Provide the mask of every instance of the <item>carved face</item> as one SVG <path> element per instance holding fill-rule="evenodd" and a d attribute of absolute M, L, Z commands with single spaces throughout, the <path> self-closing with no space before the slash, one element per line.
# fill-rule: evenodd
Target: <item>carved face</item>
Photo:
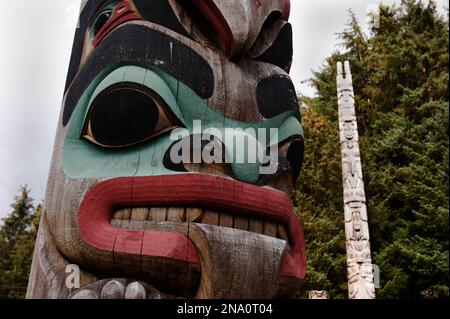
<path fill-rule="evenodd" d="M 343 124 L 343 133 L 346 140 L 352 140 L 355 136 L 356 129 L 355 124 L 354 122 L 348 121 Z"/>
<path fill-rule="evenodd" d="M 287 296 L 295 292 L 305 275 L 306 261 L 303 233 L 300 222 L 294 214 L 288 193 L 300 172 L 303 149 L 303 136 L 295 89 L 288 75 L 292 57 L 292 30 L 288 21 L 290 0 L 151 0 L 91 1 L 84 2 L 74 44 L 46 198 L 46 222 L 58 251 L 66 260 L 80 265 L 82 271 L 97 278 L 132 278 L 147 283 L 168 294 L 185 297 L 272 297 Z M 232 160 L 228 163 L 175 162 L 169 152 L 175 143 L 170 134 L 175 128 L 184 128 L 192 137 L 192 152 L 201 151 L 205 144 L 200 136 L 200 144 L 195 144 L 196 129 L 193 121 L 201 121 L 202 129 L 242 129 L 240 135 L 251 139 L 249 131 L 278 129 L 278 139 L 258 143 L 265 148 L 277 148 L 276 170 L 269 174 L 260 174 L 264 163 Z M 218 138 L 224 150 L 236 154 L 245 150 Z"/>

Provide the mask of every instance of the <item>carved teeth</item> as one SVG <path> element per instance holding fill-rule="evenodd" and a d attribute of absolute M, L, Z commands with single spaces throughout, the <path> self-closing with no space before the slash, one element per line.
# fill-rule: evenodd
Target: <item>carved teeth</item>
<path fill-rule="evenodd" d="M 151 208 L 150 210 L 149 219 L 147 220 L 157 222 L 162 222 L 167 220 L 167 208 Z"/>
<path fill-rule="evenodd" d="M 101 295 L 101 299 L 123 299 L 123 298 L 125 291 L 124 285 L 116 280 L 113 280 L 109 282 L 102 288 Z"/>
<path fill-rule="evenodd" d="M 95 291 L 87 289 L 83 289 L 76 292 L 72 297 L 71 295 L 70 299 L 99 299 L 99 297 Z"/>
<path fill-rule="evenodd" d="M 168 210 L 167 217 L 167 221 L 176 222 L 182 222 L 186 221 L 185 209 L 183 208 L 169 208 Z"/>
<path fill-rule="evenodd" d="M 256 233 L 263 234 L 264 232 L 264 225 L 263 221 L 258 220 L 250 219 L 249 224 L 249 231 Z"/>
<path fill-rule="evenodd" d="M 203 224 L 218 226 L 219 224 L 219 213 L 211 211 L 205 210 L 203 214 L 203 216 L 201 222 Z"/>
<path fill-rule="evenodd" d="M 275 237 L 277 236 L 278 229 L 277 224 L 269 222 L 265 222 L 264 225 L 264 234 L 268 236 Z"/>
<path fill-rule="evenodd" d="M 133 208 L 131 213 L 131 217 L 130 220 L 141 221 L 146 221 L 148 218 L 149 213 L 149 209 L 147 208 Z"/>
<path fill-rule="evenodd" d="M 223 227 L 233 228 L 233 216 L 225 213 L 221 213 L 219 217 L 219 225 Z"/>
<path fill-rule="evenodd" d="M 189 222 L 198 222 L 201 220 L 203 213 L 202 209 L 198 208 L 186 208 L 186 221 Z"/>
<path fill-rule="evenodd" d="M 165 299 L 168 297 L 157 290 L 153 287 L 143 282 L 134 281 L 127 285 L 128 280 L 124 278 L 116 278 L 114 279 L 106 279 L 91 283 L 71 293 L 68 297 L 70 299 Z"/>
<path fill-rule="evenodd" d="M 279 238 L 288 242 L 289 241 L 287 233 L 285 227 L 281 225 L 278 225 L 278 229 L 277 238 Z"/>
<path fill-rule="evenodd" d="M 130 219 L 131 213 L 131 209 L 120 209 L 122 210 L 118 210 L 114 215 L 114 219 L 118 219 L 123 220 Z"/>
<path fill-rule="evenodd" d="M 114 227 L 131 229 L 132 230 L 141 230 L 157 228 L 158 223 L 166 222 L 177 223 L 197 223 L 237 229 L 265 235 L 278 238 L 288 242 L 288 236 L 285 227 L 280 224 L 268 221 L 264 221 L 243 216 L 196 208 L 170 207 L 171 208 L 159 207 L 145 208 L 121 209 L 114 213 L 111 223 Z"/>
<path fill-rule="evenodd" d="M 144 287 L 138 282 L 134 282 L 130 284 L 129 284 L 126 289 L 124 299 L 146 299 L 146 291 Z"/>
<path fill-rule="evenodd" d="M 249 220 L 245 218 L 236 216 L 235 218 L 234 216 L 234 228 L 246 231 L 250 230 L 249 229 Z"/>

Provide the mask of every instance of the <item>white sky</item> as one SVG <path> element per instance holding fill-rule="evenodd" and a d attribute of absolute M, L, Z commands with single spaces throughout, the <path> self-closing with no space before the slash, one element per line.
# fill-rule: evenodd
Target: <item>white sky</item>
<path fill-rule="evenodd" d="M 12 211 L 9 207 L 20 185 L 28 184 L 32 191 L 31 195 L 38 201 L 43 200 L 57 123 L 71 50 L 80 0 L 41 0 L 20 1 L 0 0 L 0 42 L 0 114 L 0 218 Z M 311 77 L 311 70 L 317 70 L 322 64 L 325 58 L 337 49 L 336 33 L 342 31 L 347 20 L 347 11 L 350 7 L 357 15 L 361 23 L 365 21 L 365 14 L 368 6 L 377 4 L 379 0 L 291 0 L 292 6 L 291 19 L 294 29 L 294 62 L 291 74 L 298 91 L 306 95 L 314 95 L 314 90 L 301 82 Z M 437 0 L 439 8 L 443 8 L 447 0 Z M 388 5 L 399 1 L 383 0 Z"/>

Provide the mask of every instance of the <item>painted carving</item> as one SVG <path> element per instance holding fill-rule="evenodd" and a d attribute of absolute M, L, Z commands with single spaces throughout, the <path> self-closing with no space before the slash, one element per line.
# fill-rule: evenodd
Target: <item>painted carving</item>
<path fill-rule="evenodd" d="M 303 150 L 303 138 L 296 93 L 288 74 L 292 59 L 292 28 L 288 21 L 290 0 L 255 1 L 201 0 L 85 0 L 82 5 L 79 24 L 75 37 L 49 177 L 43 215 L 36 246 L 27 294 L 28 298 L 200 298 L 273 298 L 294 296 L 306 275 L 306 255 L 302 226 L 292 209 L 289 192 L 300 172 Z M 229 128 L 239 130 L 239 136 L 255 140 L 250 131 L 277 129 L 278 138 L 257 143 L 264 149 L 276 149 L 278 156 L 267 155 L 276 169 L 271 174 L 261 174 L 261 168 L 267 163 L 244 161 L 219 162 L 222 157 L 212 155 L 211 138 L 204 139 L 195 126 L 196 121 L 215 136 Z M 188 132 L 183 138 L 194 145 L 192 152 L 202 151 L 217 161 L 188 162 L 191 154 L 181 154 L 182 162 L 175 162 L 171 152 L 176 142 L 171 137 L 178 128 Z M 80 272 L 80 287 L 67 287 L 65 269 L 73 263 Z M 234 150 L 238 155 L 246 150 L 217 137 L 214 142 L 228 152 Z M 356 177 L 354 167 L 347 170 Z"/>
<path fill-rule="evenodd" d="M 314 291 L 309 291 L 309 299 L 319 299 L 317 300 L 325 299 L 323 300 L 329 299 L 329 295 L 327 291 L 323 290 L 316 290 Z"/>
<path fill-rule="evenodd" d="M 350 64 L 346 62 L 343 70 L 342 63 L 338 63 L 337 78 L 340 135 L 342 158 L 343 184 L 345 219 L 345 226 L 347 253 L 348 279 L 349 281 L 349 299 L 371 299 L 375 298 L 375 291 L 373 271 L 371 256 L 367 209 L 366 204 L 359 146 L 359 139 L 354 101 L 354 96 L 352 78 L 350 70 Z"/>

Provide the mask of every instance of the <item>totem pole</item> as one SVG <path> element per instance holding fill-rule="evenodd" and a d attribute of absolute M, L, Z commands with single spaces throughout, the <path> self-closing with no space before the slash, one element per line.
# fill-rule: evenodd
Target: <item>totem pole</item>
<path fill-rule="evenodd" d="M 289 20 L 290 0 L 122 0 L 84 0 L 75 37 L 55 143 L 41 223 L 37 240 L 27 294 L 27 298 L 126 298 L 281 298 L 294 296 L 306 275 L 306 255 L 302 225 L 293 211 L 289 193 L 300 173 L 303 154 L 303 134 L 295 89 L 288 75 L 292 59 L 292 29 Z M 250 148 L 237 146 L 228 136 L 233 129 L 235 139 L 254 141 L 265 153 L 255 161 L 239 160 L 239 156 Z M 178 145 L 180 141 L 187 141 L 188 151 Z M 256 140 L 255 131 L 261 132 Z"/>
<path fill-rule="evenodd" d="M 349 289 L 349 299 L 371 299 L 375 298 L 375 291 L 373 271 L 371 256 L 368 220 L 359 145 L 359 136 L 358 131 L 354 97 L 353 85 L 349 62 L 345 62 L 344 69 L 340 61 L 337 66 L 337 83 L 339 114 L 339 123 L 342 159 L 345 223 L 346 244 L 347 250 L 347 262 Z"/>

